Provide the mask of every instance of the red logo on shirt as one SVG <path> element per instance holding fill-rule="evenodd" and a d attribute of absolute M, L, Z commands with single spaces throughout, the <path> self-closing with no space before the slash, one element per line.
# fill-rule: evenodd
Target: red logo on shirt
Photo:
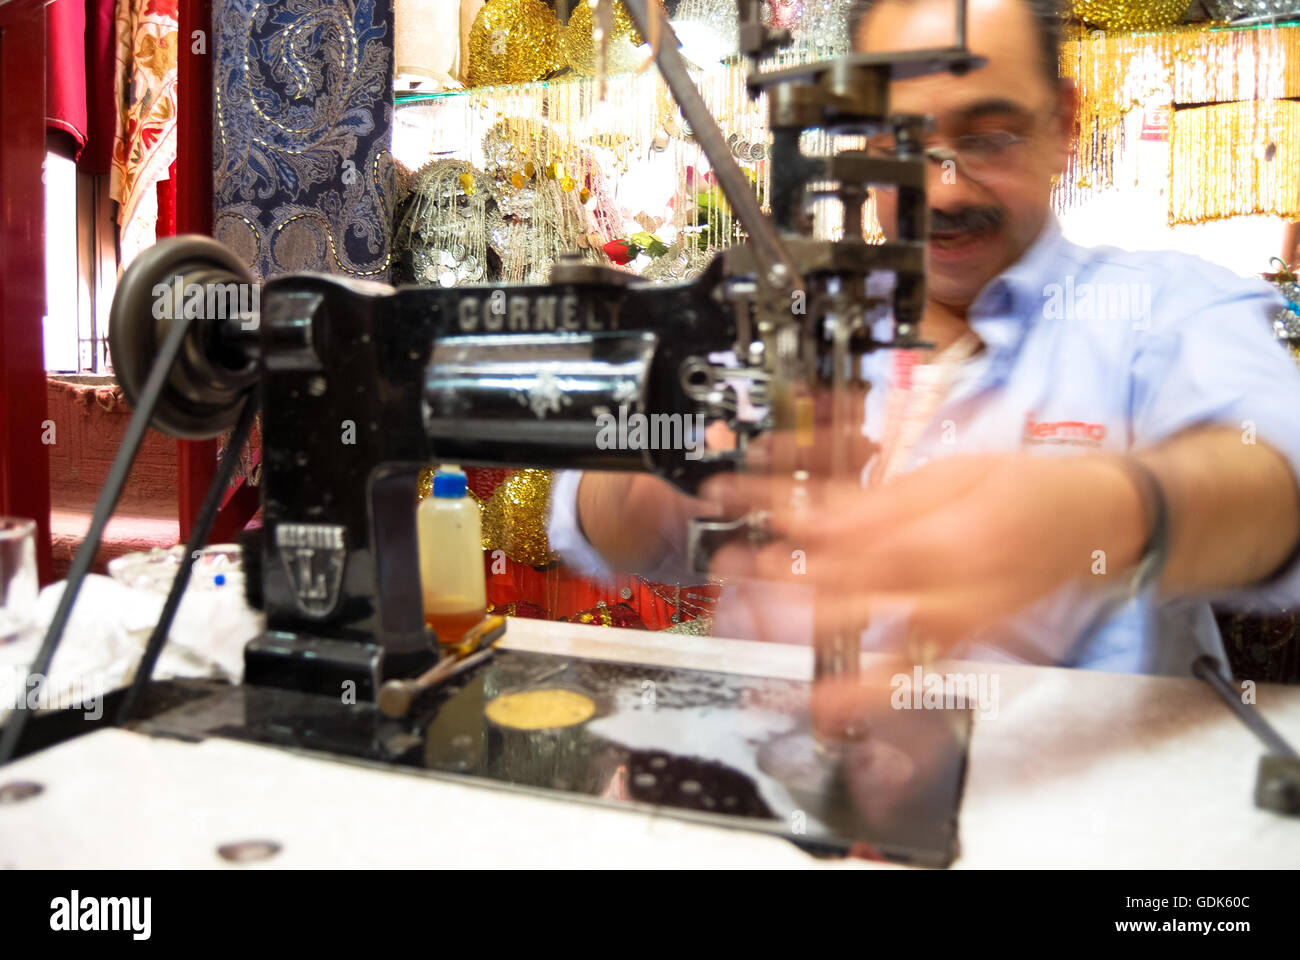
<path fill-rule="evenodd" d="M 1076 421 L 1037 422 L 1033 413 L 1028 413 L 1024 430 L 1024 443 L 1029 444 L 1052 444 L 1094 446 L 1100 446 L 1107 433 L 1105 424 Z"/>

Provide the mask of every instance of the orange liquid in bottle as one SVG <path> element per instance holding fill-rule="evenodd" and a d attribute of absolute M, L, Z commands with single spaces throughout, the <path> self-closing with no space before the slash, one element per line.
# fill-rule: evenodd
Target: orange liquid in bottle
<path fill-rule="evenodd" d="M 447 468 L 434 475 L 433 494 L 419 503 L 416 515 L 423 606 L 426 624 L 436 632 L 439 644 L 445 649 L 462 643 L 464 634 L 483 619 L 486 606 L 485 569 L 479 507 L 469 497 L 465 474 Z"/>
<path fill-rule="evenodd" d="M 485 617 L 485 609 L 480 607 L 463 610 L 454 610 L 431 612 L 426 610 L 425 616 L 426 624 L 436 632 L 439 644 L 443 646 L 455 646 L 462 642 L 464 634 L 479 623 Z"/>

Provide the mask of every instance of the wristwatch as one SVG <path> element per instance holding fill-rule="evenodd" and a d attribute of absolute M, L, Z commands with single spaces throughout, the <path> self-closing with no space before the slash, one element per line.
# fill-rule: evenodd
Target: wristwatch
<path fill-rule="evenodd" d="M 1170 523 L 1168 503 L 1161 483 L 1151 469 L 1132 456 L 1125 456 L 1122 463 L 1137 487 L 1143 502 L 1144 514 L 1148 523 L 1148 535 L 1144 543 L 1142 555 L 1135 569 L 1128 588 L 1130 598 L 1136 596 L 1159 582 L 1167 561 L 1170 536 Z"/>

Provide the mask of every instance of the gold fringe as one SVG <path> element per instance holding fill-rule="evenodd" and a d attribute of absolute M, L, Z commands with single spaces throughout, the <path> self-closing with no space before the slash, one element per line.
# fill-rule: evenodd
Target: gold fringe
<path fill-rule="evenodd" d="M 1269 214 L 1300 220 L 1300 103 L 1286 100 L 1261 100 L 1221 104 L 1176 110 L 1170 121 L 1171 155 L 1169 186 L 1169 225 L 1193 223 L 1244 215 Z"/>
<path fill-rule="evenodd" d="M 1062 46 L 1062 74 L 1075 82 L 1080 98 L 1076 144 L 1055 199 L 1062 210 L 1083 201 L 1091 191 L 1106 189 L 1136 174 L 1128 148 L 1140 135 L 1143 109 L 1183 104 L 1204 104 L 1300 97 L 1300 25 L 1262 29 L 1229 29 L 1200 25 L 1146 33 L 1113 33 L 1073 27 Z M 1300 136 L 1300 130 L 1292 129 L 1292 140 Z"/>

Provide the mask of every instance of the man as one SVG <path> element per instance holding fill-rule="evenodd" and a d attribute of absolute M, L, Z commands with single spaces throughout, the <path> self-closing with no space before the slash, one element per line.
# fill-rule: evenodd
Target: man
<path fill-rule="evenodd" d="M 1065 241 L 1049 206 L 1053 177 L 1064 168 L 1077 109 L 1073 87 L 1057 77 L 1059 10 L 1046 0 L 971 0 L 968 44 L 988 65 L 965 76 L 929 75 L 892 84 L 893 111 L 934 115 L 928 190 L 932 212 L 928 298 L 921 335 L 935 346 L 912 364 L 885 350 L 868 357 L 867 433 L 883 445 L 869 469 L 873 484 L 821 483 L 800 511 L 779 509 L 792 500 L 778 481 L 755 474 L 722 477 L 705 487 L 704 499 L 737 508 L 775 503 L 776 542 L 759 550 L 724 550 L 715 569 L 721 576 L 816 587 L 819 623 L 868 624 L 867 644 L 888 649 L 922 638 L 931 651 L 976 657 L 1003 657 L 1124 672 L 1185 673 L 1198 651 L 1223 652 L 1206 597 L 1289 603 L 1300 600 L 1300 417 L 1300 375 L 1269 332 L 1279 301 L 1267 286 L 1183 255 L 1080 248 Z M 552 543 L 583 569 L 653 569 L 672 559 L 686 517 L 706 510 L 650 477 L 566 474 L 555 482 Z M 852 19 L 855 46 L 866 52 L 949 46 L 954 36 L 951 0 L 873 0 Z M 766 617 L 753 591 L 745 603 L 760 626 Z M 888 193 L 877 197 L 884 224 L 891 215 Z"/>

